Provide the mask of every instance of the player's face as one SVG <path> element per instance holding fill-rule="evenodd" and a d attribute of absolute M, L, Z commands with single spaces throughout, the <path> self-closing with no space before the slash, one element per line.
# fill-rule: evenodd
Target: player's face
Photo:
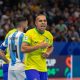
<path fill-rule="evenodd" d="M 24 28 L 27 27 L 28 23 L 27 19 L 26 21 L 23 22 L 23 26 Z"/>
<path fill-rule="evenodd" d="M 38 30 L 42 32 L 44 32 L 45 28 L 46 30 L 47 25 L 47 21 L 45 16 L 43 15 L 39 16 L 36 18 L 35 24 Z"/>

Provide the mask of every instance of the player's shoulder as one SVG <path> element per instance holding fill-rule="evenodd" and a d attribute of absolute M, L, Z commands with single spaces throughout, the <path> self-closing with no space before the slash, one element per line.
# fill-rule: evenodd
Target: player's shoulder
<path fill-rule="evenodd" d="M 46 29 L 44 35 L 49 37 L 52 38 L 53 38 L 53 36 L 51 32 L 47 30 Z"/>
<path fill-rule="evenodd" d="M 25 33 L 21 31 L 17 31 L 12 34 L 17 34 L 15 36 L 20 38 L 24 36 L 25 34 Z"/>
<path fill-rule="evenodd" d="M 50 31 L 46 30 L 45 29 L 45 34 L 48 35 L 49 35 L 53 36 Z"/>
<path fill-rule="evenodd" d="M 44 35 L 48 38 L 52 40 L 54 39 L 54 37 L 51 33 L 50 31 L 45 30 L 45 31 Z"/>
<path fill-rule="evenodd" d="M 35 30 L 35 28 L 31 28 L 33 29 L 29 29 L 25 34 L 30 33 L 30 34 L 34 32 Z"/>

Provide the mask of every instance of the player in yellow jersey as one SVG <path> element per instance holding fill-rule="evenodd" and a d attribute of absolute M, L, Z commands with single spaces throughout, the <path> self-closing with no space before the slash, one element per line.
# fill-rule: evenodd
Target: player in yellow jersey
<path fill-rule="evenodd" d="M 35 23 L 36 27 L 27 31 L 23 39 L 22 48 L 20 49 L 24 52 L 28 53 L 27 55 L 26 53 L 25 60 L 25 65 L 27 66 L 25 66 L 27 78 L 29 80 L 48 80 L 47 70 L 46 59 L 52 52 L 53 50 L 53 38 L 52 34 L 48 31 L 46 30 L 47 24 L 47 20 L 45 15 L 40 15 L 36 17 Z"/>

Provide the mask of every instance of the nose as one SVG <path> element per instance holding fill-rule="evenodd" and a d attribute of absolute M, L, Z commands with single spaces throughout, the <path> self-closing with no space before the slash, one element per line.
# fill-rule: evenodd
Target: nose
<path fill-rule="evenodd" d="M 44 21 L 41 23 L 44 24 Z"/>

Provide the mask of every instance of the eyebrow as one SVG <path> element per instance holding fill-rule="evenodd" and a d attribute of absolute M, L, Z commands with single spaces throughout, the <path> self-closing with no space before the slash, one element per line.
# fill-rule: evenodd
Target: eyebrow
<path fill-rule="evenodd" d="M 46 21 L 48 20 L 39 20 L 39 22 Z"/>

